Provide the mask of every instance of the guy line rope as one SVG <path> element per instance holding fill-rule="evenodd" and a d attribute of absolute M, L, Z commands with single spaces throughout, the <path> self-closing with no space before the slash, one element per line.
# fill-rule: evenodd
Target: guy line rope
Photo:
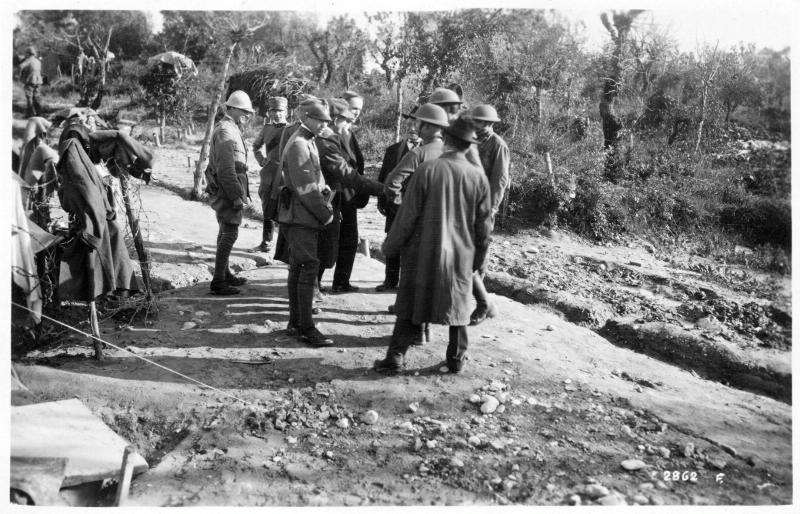
<path fill-rule="evenodd" d="M 126 349 L 120 347 L 93 335 L 92 335 L 41 313 L 41 318 L 46 319 L 71 330 L 112 347 L 118 350 L 128 353 L 134 357 L 181 377 L 201 386 L 220 393 L 243 403 L 247 405 L 253 404 L 230 393 L 212 386 L 176 371 L 144 357 L 138 355 Z M 27 311 L 33 313 L 34 311 L 25 306 L 12 301 L 11 304 Z"/>

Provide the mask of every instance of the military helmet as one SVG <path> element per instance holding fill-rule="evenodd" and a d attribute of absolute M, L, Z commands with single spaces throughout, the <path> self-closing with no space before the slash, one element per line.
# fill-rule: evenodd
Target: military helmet
<path fill-rule="evenodd" d="M 450 126 L 444 129 L 445 133 L 450 136 L 469 143 L 478 143 L 474 127 L 466 118 L 457 118 Z"/>
<path fill-rule="evenodd" d="M 428 100 L 429 103 L 438 104 L 459 104 L 463 103 L 459 97 L 457 93 L 449 89 L 443 88 L 436 88 L 430 96 Z"/>
<path fill-rule="evenodd" d="M 252 113 L 255 112 L 252 105 L 249 95 L 245 92 L 241 90 L 236 90 L 230 94 L 225 104 L 226 106 L 239 109 L 245 111 Z"/>
<path fill-rule="evenodd" d="M 494 107 L 484 104 L 483 105 L 479 105 L 473 108 L 469 115 L 472 119 L 477 120 L 491 122 L 500 122 L 497 112 Z"/>
<path fill-rule="evenodd" d="M 418 108 L 410 117 L 420 121 L 426 122 L 441 127 L 448 127 L 449 125 L 448 117 L 446 111 L 441 107 L 431 103 L 427 103 Z"/>

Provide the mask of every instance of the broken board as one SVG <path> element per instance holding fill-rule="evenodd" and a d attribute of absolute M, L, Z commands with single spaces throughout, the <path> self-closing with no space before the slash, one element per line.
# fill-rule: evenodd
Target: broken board
<path fill-rule="evenodd" d="M 11 458 L 63 458 L 67 460 L 62 488 L 89 482 L 119 477 L 124 452 L 127 442 L 115 433 L 99 419 L 78 399 L 11 407 Z M 134 455 L 134 475 L 146 471 L 149 465 L 139 454 Z"/>

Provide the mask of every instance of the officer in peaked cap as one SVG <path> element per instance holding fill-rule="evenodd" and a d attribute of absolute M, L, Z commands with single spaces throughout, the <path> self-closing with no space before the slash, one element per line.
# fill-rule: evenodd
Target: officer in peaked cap
<path fill-rule="evenodd" d="M 252 251 L 270 253 L 274 229 L 273 219 L 277 206 L 277 202 L 270 202 L 271 194 L 271 189 L 278 181 L 280 156 L 279 151 L 281 136 L 287 124 L 287 116 L 288 100 L 283 97 L 270 97 L 268 101 L 268 106 L 266 123 L 253 143 L 254 156 L 261 167 L 258 193 L 262 203 L 263 222 L 261 243 Z"/>

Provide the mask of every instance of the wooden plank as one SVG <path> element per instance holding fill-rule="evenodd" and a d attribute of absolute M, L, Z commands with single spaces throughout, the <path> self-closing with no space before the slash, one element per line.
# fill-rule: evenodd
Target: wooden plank
<path fill-rule="evenodd" d="M 66 458 L 67 463 L 63 485 L 65 487 L 118 476 L 127 442 L 115 433 L 99 419 L 78 399 L 11 407 L 11 457 L 30 458 Z M 149 464 L 139 455 L 134 453 L 134 475 L 146 471 Z"/>

